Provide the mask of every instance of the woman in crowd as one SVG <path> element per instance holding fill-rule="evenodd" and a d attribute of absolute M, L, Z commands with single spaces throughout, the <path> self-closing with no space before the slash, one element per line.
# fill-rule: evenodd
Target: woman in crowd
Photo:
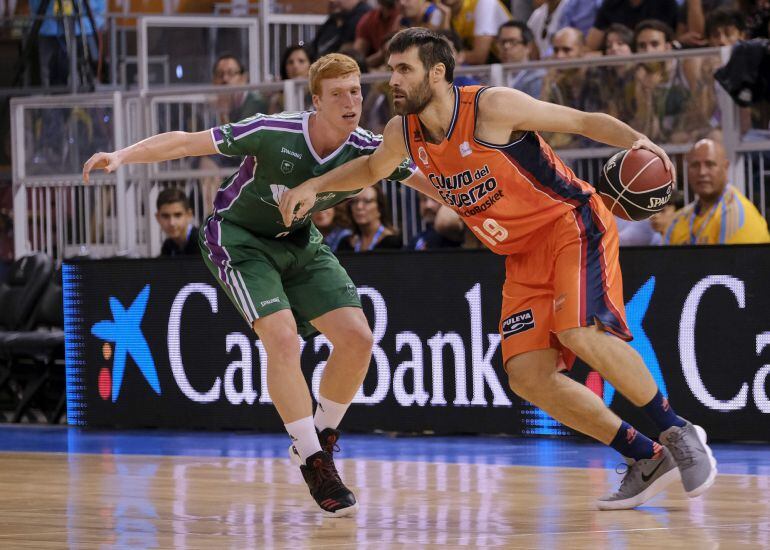
<path fill-rule="evenodd" d="M 313 61 L 309 49 L 301 43 L 290 46 L 283 52 L 280 63 L 279 69 L 281 80 L 288 80 L 299 79 L 308 77 L 309 68 Z M 276 93 L 271 98 L 269 110 L 270 115 L 284 110 L 284 99 L 282 93 Z M 310 107 L 313 101 L 306 97 L 306 108 Z"/>
<path fill-rule="evenodd" d="M 586 111 L 597 112 L 604 112 L 622 120 L 630 120 L 633 115 L 631 108 L 633 91 L 632 78 L 630 78 L 630 64 L 593 67 L 587 70 L 586 81 L 582 96 L 583 107 Z M 624 25 L 620 24 L 612 24 L 607 29 L 602 43 L 601 50 L 604 56 L 632 55 L 633 31 Z"/>
<path fill-rule="evenodd" d="M 281 79 L 284 80 L 302 78 L 307 78 L 310 66 L 312 62 L 309 51 L 302 43 L 290 46 L 284 51 L 281 59 L 280 70 Z"/>
<path fill-rule="evenodd" d="M 384 249 L 399 249 L 403 246 L 400 234 L 388 223 L 389 211 L 385 196 L 380 185 L 365 188 L 348 202 L 348 212 L 352 221 L 352 235 L 341 241 L 337 250 L 361 252 Z"/>

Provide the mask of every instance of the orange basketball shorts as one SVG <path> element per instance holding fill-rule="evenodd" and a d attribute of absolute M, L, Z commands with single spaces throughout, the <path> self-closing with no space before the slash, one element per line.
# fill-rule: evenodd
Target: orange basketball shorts
<path fill-rule="evenodd" d="M 565 214 L 543 230 L 541 239 L 537 240 L 528 252 L 507 256 L 500 329 L 504 362 L 518 354 L 541 349 L 553 348 L 561 350 L 565 368 L 570 368 L 575 356 L 560 345 L 556 335 L 564 330 L 597 324 L 605 330 L 625 340 L 633 339 L 626 323 L 622 289 L 622 280 L 618 255 L 619 240 L 614 219 L 597 195 L 593 195 L 588 203 Z"/>

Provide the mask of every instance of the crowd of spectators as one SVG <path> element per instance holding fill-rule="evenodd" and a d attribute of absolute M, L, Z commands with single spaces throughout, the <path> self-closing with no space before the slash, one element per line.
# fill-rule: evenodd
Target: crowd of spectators
<path fill-rule="evenodd" d="M 386 70 L 383 52 L 391 35 L 403 28 L 420 25 L 442 32 L 455 47 L 458 67 L 490 63 L 517 64 L 505 73 L 506 84 L 534 97 L 587 111 L 602 111 L 624 120 L 659 143 L 690 143 L 720 127 L 721 115 L 716 99 L 713 72 L 723 63 L 719 57 L 696 57 L 681 61 L 674 59 L 649 59 L 609 65 L 599 63 L 549 69 L 525 67 L 527 63 L 541 59 L 576 60 L 588 57 L 664 53 L 675 49 L 733 45 L 744 38 L 768 37 L 770 30 L 770 1 L 690 0 L 544 0 L 503 2 L 499 0 L 378 0 L 375 8 L 363 2 L 331 1 L 332 11 L 327 24 L 339 30 L 336 48 L 359 54 L 364 70 Z M 353 231 L 341 240 L 338 250 L 367 250 L 400 243 L 390 229 L 374 215 L 382 211 L 371 190 L 351 203 L 349 225 L 337 225 L 337 231 Z M 458 222 L 429 199 L 420 198 L 420 214 L 424 230 L 409 241 L 407 248 L 415 250 L 453 246 L 475 247 L 474 237 L 458 229 Z M 640 224 L 619 222 L 623 245 L 677 243 L 664 237 L 683 205 L 683 193 L 676 191 L 670 205 L 650 220 Z M 546 137 L 555 148 L 575 148 L 587 145 L 587 139 L 573 135 L 550 135 Z M 769 127 L 756 109 L 741 109 L 742 129 Z M 325 53 L 323 35 L 313 45 L 317 55 Z M 472 77 L 458 77 L 457 85 L 477 83 Z M 385 89 L 373 91 L 386 95 Z M 725 183 L 722 189 L 734 189 Z"/>
<path fill-rule="evenodd" d="M 601 56 L 632 56 L 637 53 L 661 53 L 680 48 L 732 45 L 748 37 L 767 36 L 770 24 L 770 1 L 738 2 L 727 0 L 544 0 L 504 2 L 500 0 L 376 0 L 376 6 L 363 0 L 329 0 L 329 16 L 312 43 L 293 45 L 282 51 L 278 70 L 282 80 L 306 78 L 310 64 L 319 56 L 337 50 L 356 58 L 363 72 L 386 70 L 384 51 L 390 38 L 404 27 L 427 26 L 445 36 L 453 46 L 458 67 L 497 62 L 514 67 L 505 71 L 505 84 L 537 98 L 588 111 L 602 111 L 621 119 L 661 143 L 690 143 L 720 125 L 720 114 L 714 89 L 713 71 L 723 63 L 720 58 L 700 57 L 684 60 L 646 60 L 615 64 L 585 64 L 547 69 L 525 67 L 529 62 L 544 59 L 573 60 Z M 453 247 L 474 248 L 479 244 L 453 213 L 427 197 L 418 197 L 420 226 L 404 247 L 405 238 L 387 222 L 391 219 L 385 194 L 379 186 L 366 190 L 346 204 L 314 215 L 313 220 L 332 250 L 361 252 L 388 248 L 419 250 Z M 683 205 L 683 194 L 677 190 L 668 208 L 644 223 L 618 221 L 622 245 L 678 243 L 665 236 Z M 220 94 L 217 123 L 238 120 L 250 111 L 275 113 L 283 110 L 283 96 L 278 92 L 266 99 L 254 94 Z M 391 116 L 388 86 L 372 84 L 367 91 L 362 124 L 377 132 Z M 240 60 L 226 54 L 218 59 L 213 72 L 213 84 L 236 85 L 249 81 Z M 588 145 L 584 137 L 572 135 L 547 135 L 554 148 L 574 148 Z M 456 85 L 479 84 L 473 76 L 457 76 Z M 748 128 L 755 113 L 742 109 Z M 514 20 L 512 12 L 523 18 Z"/>
<path fill-rule="evenodd" d="M 685 59 L 632 59 L 635 54 L 663 53 L 674 49 L 733 45 L 742 40 L 770 36 L 770 0 L 328 0 L 328 17 L 311 43 L 293 45 L 281 52 L 278 70 L 281 80 L 306 78 L 312 60 L 331 52 L 344 52 L 357 60 L 363 72 L 387 70 L 384 52 L 391 37 L 402 28 L 424 26 L 443 34 L 453 46 L 458 67 L 502 62 L 506 85 L 537 98 L 583 110 L 606 112 L 626 122 L 660 144 L 691 143 L 720 127 L 722 116 L 715 91 L 714 71 L 724 62 L 718 57 L 701 56 Z M 360 251 L 401 247 L 404 239 L 389 223 L 388 205 L 380 187 L 365 190 L 344 208 L 316 214 L 314 220 L 332 249 Z M 454 246 L 473 247 L 478 243 L 431 199 L 419 198 L 420 230 L 405 246 L 414 250 Z M 280 91 L 264 97 L 257 93 L 235 92 L 218 94 L 214 108 L 217 125 L 238 120 L 257 112 L 277 113 L 284 109 L 284 99 Z M 388 86 L 374 85 L 366 87 L 363 126 L 379 132 L 392 114 Z M 41 74 L 46 82 L 64 83 L 68 75 L 57 74 L 55 60 L 62 54 L 60 41 L 45 26 L 41 32 L 40 51 Z M 250 82 L 243 61 L 226 53 L 218 58 L 212 70 L 212 84 L 236 87 Z M 751 128 L 770 129 L 770 108 L 741 108 L 739 121 L 744 132 Z M 549 68 L 529 68 L 526 64 L 545 59 L 573 61 L 597 57 L 627 56 L 627 62 L 567 65 Z M 554 148 L 579 148 L 588 144 L 584 137 L 572 135 L 546 135 Z M 662 225 L 672 217 L 671 211 L 648 222 L 645 229 L 651 243 L 664 241 Z M 212 202 L 219 180 L 211 177 L 204 186 L 203 203 Z M 202 159 L 200 168 L 212 169 L 227 166 L 228 158 Z M 455 83 L 461 86 L 480 83 L 474 76 L 459 75 Z M 641 228 L 634 226 L 631 234 L 640 235 Z M 312 101 L 308 95 L 304 102 L 308 108 Z"/>
<path fill-rule="evenodd" d="M 309 60 L 334 50 L 350 54 L 360 61 L 363 71 L 386 71 L 384 52 L 390 37 L 398 30 L 413 26 L 427 27 L 444 33 L 457 50 L 457 66 L 470 66 L 496 62 L 518 65 L 505 71 L 506 84 L 537 98 L 588 111 L 604 111 L 625 121 L 655 141 L 665 143 L 690 143 L 698 136 L 720 125 L 721 115 L 714 90 L 713 72 L 722 62 L 721 58 L 695 57 L 685 61 L 665 60 L 609 65 L 528 69 L 521 64 L 542 59 L 578 60 L 587 57 L 664 53 L 673 49 L 731 45 L 743 39 L 768 36 L 770 29 L 770 0 L 376 0 L 376 6 L 363 0 L 330 0 L 329 17 L 308 49 Z M 389 117 L 387 90 L 374 88 L 363 122 L 377 132 Z M 742 111 L 741 122 L 744 133 L 752 128 L 768 129 L 770 109 L 760 107 Z M 586 141 L 577 136 L 547 136 L 556 148 L 583 146 Z M 472 77 L 458 76 L 458 85 L 477 83 Z"/>

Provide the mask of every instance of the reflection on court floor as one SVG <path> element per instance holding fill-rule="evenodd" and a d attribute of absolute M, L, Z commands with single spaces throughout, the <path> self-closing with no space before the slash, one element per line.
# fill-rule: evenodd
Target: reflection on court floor
<path fill-rule="evenodd" d="M 345 435 L 339 468 L 344 480 L 355 490 L 361 506 L 356 518 L 326 519 L 318 513 L 298 470 L 285 458 L 286 436 L 223 433 L 135 432 L 84 432 L 62 428 L 0 428 L 0 548 L 62 548 L 336 548 L 463 547 L 542 548 L 751 547 L 770 545 L 770 456 L 767 446 L 715 445 L 722 473 L 710 493 L 691 502 L 679 487 L 666 493 L 636 511 L 597 512 L 592 501 L 618 483 L 615 454 L 598 445 L 559 440 L 495 438 L 403 438 Z"/>

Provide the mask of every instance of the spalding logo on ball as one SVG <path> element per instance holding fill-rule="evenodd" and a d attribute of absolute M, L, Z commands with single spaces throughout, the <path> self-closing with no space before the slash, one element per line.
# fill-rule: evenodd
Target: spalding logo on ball
<path fill-rule="evenodd" d="M 632 149 L 621 151 L 612 156 L 604 166 L 596 188 L 604 203 L 613 214 L 623 219 L 637 221 L 643 220 L 660 211 L 669 201 L 672 194 L 673 182 L 661 158 L 646 149 Z"/>

